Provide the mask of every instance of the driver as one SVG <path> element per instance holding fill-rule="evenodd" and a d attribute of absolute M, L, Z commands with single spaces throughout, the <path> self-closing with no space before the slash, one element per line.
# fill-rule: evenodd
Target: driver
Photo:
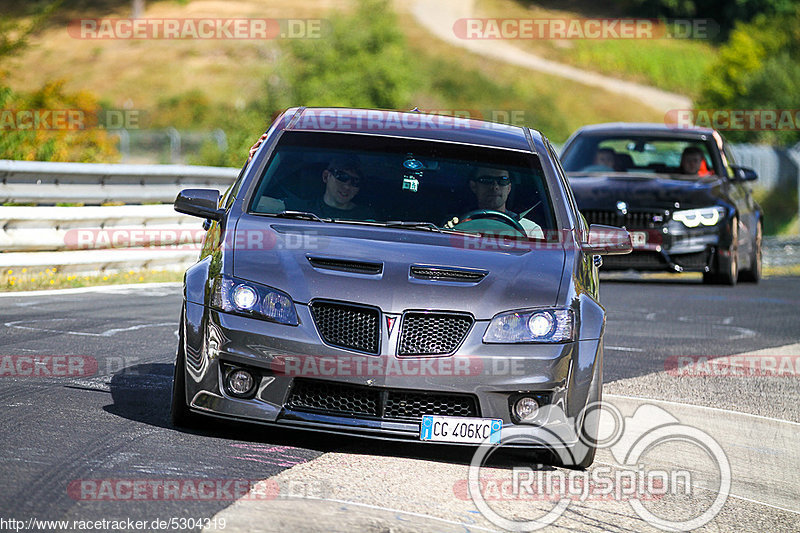
<path fill-rule="evenodd" d="M 479 209 L 499 211 L 508 215 L 519 222 L 530 238 L 544 239 L 544 233 L 538 224 L 511 211 L 505 206 L 512 187 L 511 179 L 507 170 L 503 169 L 487 167 L 478 167 L 469 181 L 469 186 L 476 198 Z M 458 223 L 458 219 L 452 219 L 453 226 Z"/>

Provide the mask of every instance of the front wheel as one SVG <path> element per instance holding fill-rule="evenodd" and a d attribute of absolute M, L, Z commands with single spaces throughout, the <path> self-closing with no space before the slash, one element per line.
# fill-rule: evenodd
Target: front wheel
<path fill-rule="evenodd" d="M 761 222 L 759 222 L 756 229 L 755 239 L 753 243 L 753 250 L 751 254 L 750 268 L 741 272 L 739 280 L 743 282 L 758 283 L 762 276 L 762 235 L 763 231 Z"/>
<path fill-rule="evenodd" d="M 184 328 L 185 312 L 182 312 L 179 330 L 178 346 L 176 351 L 171 400 L 171 406 L 170 415 L 173 426 L 187 428 L 194 427 L 197 423 L 198 419 L 198 415 L 190 411 L 186 402 L 185 367 L 185 337 Z"/>
<path fill-rule="evenodd" d="M 735 217 L 731 222 L 731 244 L 726 257 L 718 254 L 718 264 L 716 272 L 704 273 L 703 278 L 704 283 L 711 284 L 717 284 L 733 286 L 737 283 L 739 275 L 738 246 L 738 221 Z"/>

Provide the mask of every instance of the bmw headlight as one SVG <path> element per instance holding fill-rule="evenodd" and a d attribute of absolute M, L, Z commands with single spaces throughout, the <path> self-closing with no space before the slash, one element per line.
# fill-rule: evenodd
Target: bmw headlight
<path fill-rule="evenodd" d="M 296 309 L 290 297 L 283 292 L 255 283 L 225 276 L 214 279 L 214 287 L 211 302 L 211 307 L 225 312 L 257 318 L 294 326 L 298 324 Z"/>
<path fill-rule="evenodd" d="M 701 225 L 706 226 L 713 226 L 719 223 L 725 217 L 725 209 L 721 206 L 710 207 L 686 210 L 675 211 L 672 215 L 673 220 L 680 222 L 685 226 L 689 228 L 695 228 Z"/>
<path fill-rule="evenodd" d="M 492 320 L 483 337 L 483 343 L 555 343 L 566 342 L 574 340 L 574 312 L 570 309 L 565 308 L 561 309 L 536 309 L 515 311 L 498 314 Z"/>

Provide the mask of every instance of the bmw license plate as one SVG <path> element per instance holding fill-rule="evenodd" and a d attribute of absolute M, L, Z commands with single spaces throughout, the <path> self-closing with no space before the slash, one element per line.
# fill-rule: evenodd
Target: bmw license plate
<path fill-rule="evenodd" d="M 635 231 L 630 232 L 631 240 L 633 247 L 644 247 L 647 243 L 647 232 Z"/>
<path fill-rule="evenodd" d="M 452 417 L 446 416 L 423 415 L 421 423 L 420 439 L 424 441 L 433 441 L 459 443 L 480 443 L 489 437 L 491 444 L 499 443 L 503 424 L 501 419 Z"/>

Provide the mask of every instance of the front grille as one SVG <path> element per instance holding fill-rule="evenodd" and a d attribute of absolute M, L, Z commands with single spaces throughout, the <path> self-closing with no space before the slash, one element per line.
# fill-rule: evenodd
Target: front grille
<path fill-rule="evenodd" d="M 403 356 L 438 355 L 444 355 L 453 353 L 466 336 L 474 321 L 471 315 L 433 312 L 408 312 L 403 315 L 398 355 Z"/>
<path fill-rule="evenodd" d="M 615 226 L 621 227 L 624 226 L 628 229 L 656 229 L 662 227 L 667 218 L 666 211 L 635 212 L 629 211 L 625 216 L 616 211 L 594 210 L 581 211 L 586 219 L 588 224 L 597 224 Z"/>
<path fill-rule="evenodd" d="M 418 392 L 396 391 L 390 391 L 388 395 L 384 413 L 384 418 L 418 420 L 424 415 L 472 417 L 478 416 L 475 398 L 467 395 L 437 394 Z"/>
<path fill-rule="evenodd" d="M 316 257 L 307 257 L 312 266 L 319 269 L 323 269 L 347 272 L 375 275 L 382 273 L 383 263 L 364 262 L 329 258 Z"/>
<path fill-rule="evenodd" d="M 436 281 L 470 282 L 475 283 L 480 281 L 487 275 L 487 271 L 482 271 L 461 269 L 423 266 L 414 265 L 410 267 L 410 275 L 415 278 L 420 279 Z"/>
<path fill-rule="evenodd" d="M 702 269 L 708 265 L 709 254 L 705 251 L 700 252 L 676 255 L 671 256 L 673 261 L 684 269 Z"/>
<path fill-rule="evenodd" d="M 603 257 L 602 270 L 621 270 L 628 269 L 651 270 L 661 270 L 666 269 L 667 264 L 660 253 L 654 252 L 634 252 L 623 255 L 608 255 Z"/>
<path fill-rule="evenodd" d="M 325 343 L 335 346 L 367 353 L 377 354 L 379 349 L 379 312 L 376 308 L 326 301 L 313 301 L 310 306 L 313 318 L 321 337 Z"/>
<path fill-rule="evenodd" d="M 323 411 L 333 414 L 355 415 L 370 417 L 378 416 L 381 399 L 380 390 L 322 381 L 295 379 L 293 388 L 286 403 L 287 407 L 298 410 L 312 410 Z"/>
<path fill-rule="evenodd" d="M 377 388 L 298 378 L 294 382 L 285 406 L 293 410 L 319 412 L 334 415 L 341 415 L 390 420 L 419 421 L 423 415 L 474 417 L 480 417 L 476 399 L 473 395 Z"/>

